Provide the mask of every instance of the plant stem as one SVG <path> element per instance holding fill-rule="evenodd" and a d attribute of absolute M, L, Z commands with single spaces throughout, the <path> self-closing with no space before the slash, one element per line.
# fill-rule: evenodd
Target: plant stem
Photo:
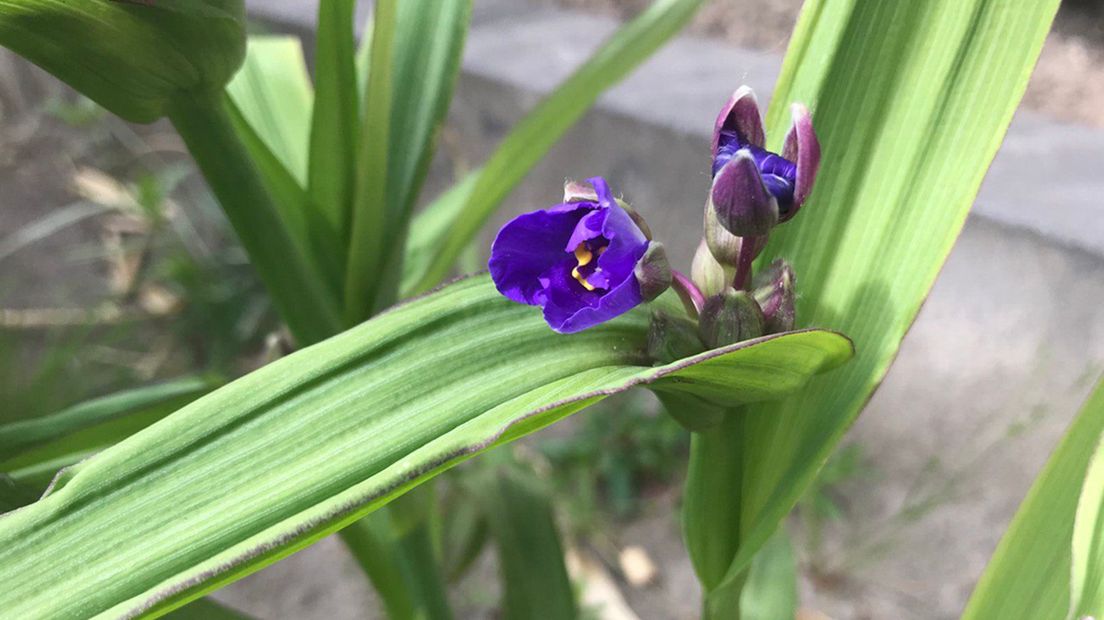
<path fill-rule="evenodd" d="M 327 288 L 312 258 L 295 239 L 280 216 L 278 208 L 234 130 L 223 97 L 199 98 L 181 97 L 174 102 L 169 112 L 169 118 L 187 146 L 213 193 L 218 200 L 262 280 L 268 289 L 279 312 L 301 345 L 311 344 L 338 333 L 341 329 L 338 301 Z"/>
<path fill-rule="evenodd" d="M 714 426 L 692 433 L 689 465 L 684 495 L 683 516 L 684 535 L 693 566 L 704 591 L 703 618 L 738 618 L 738 605 L 741 582 L 720 587 L 739 548 L 740 535 L 743 459 L 741 447 L 744 428 L 744 412 L 740 409 L 728 410 L 721 420 Z"/>
<path fill-rule="evenodd" d="M 763 247 L 763 237 L 744 237 L 741 241 L 741 247 L 738 255 L 736 271 L 733 281 L 733 287 L 737 290 L 747 290 L 750 283 L 750 278 L 752 265 L 759 251 Z"/>
<path fill-rule="evenodd" d="M 700 290 L 692 280 L 677 270 L 672 270 L 672 287 L 678 295 L 687 311 L 688 315 L 696 319 L 704 305 L 704 297 Z"/>

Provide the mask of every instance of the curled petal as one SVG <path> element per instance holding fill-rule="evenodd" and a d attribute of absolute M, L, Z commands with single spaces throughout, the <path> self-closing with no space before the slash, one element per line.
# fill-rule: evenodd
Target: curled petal
<path fill-rule="evenodd" d="M 594 297 L 593 304 L 581 303 L 579 295 L 570 293 L 573 282 L 569 280 L 569 271 L 565 269 L 557 269 L 550 272 L 547 282 L 548 300 L 544 307 L 544 318 L 553 330 L 562 333 L 574 333 L 610 320 L 632 309 L 643 302 L 639 284 L 635 277 L 627 277 L 604 295 Z"/>
<path fill-rule="evenodd" d="M 520 215 L 509 222 L 500 230 L 493 243 L 488 267 L 497 289 L 505 296 L 515 302 L 532 305 L 543 305 L 546 296 L 539 281 L 541 274 L 551 265 L 561 262 L 565 257 L 564 249 L 582 218 L 596 211 L 597 205 L 591 201 L 561 205 Z"/>
<path fill-rule="evenodd" d="M 759 236 L 768 234 L 778 222 L 779 216 L 778 202 L 765 186 L 755 160 L 747 150 L 741 150 L 722 168 L 714 179 L 711 195 L 711 203 L 718 221 L 729 232 L 739 237 Z"/>
<path fill-rule="evenodd" d="M 820 164 L 821 154 L 819 142 L 813 127 L 811 115 L 807 107 L 796 102 L 791 108 L 793 124 L 785 139 L 782 157 L 796 163 L 796 178 L 794 188 L 794 207 L 787 215 L 786 219 L 791 218 L 811 193 Z"/>
<path fill-rule="evenodd" d="M 712 140 L 711 154 L 713 158 L 717 157 L 720 139 L 721 130 L 735 130 L 743 142 L 761 148 L 765 146 L 765 133 L 756 98 L 751 88 L 747 86 L 741 86 L 732 96 L 720 112 L 716 120 Z"/>

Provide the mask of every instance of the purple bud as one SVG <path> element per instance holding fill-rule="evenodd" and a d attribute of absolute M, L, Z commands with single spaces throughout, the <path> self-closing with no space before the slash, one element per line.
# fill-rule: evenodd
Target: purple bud
<path fill-rule="evenodd" d="M 722 132 L 728 132 L 738 139 L 741 144 L 748 144 L 762 148 L 765 144 L 765 133 L 756 98 L 751 88 L 745 85 L 736 90 L 718 115 L 713 133 L 711 153 L 713 158 L 717 157 L 722 140 Z"/>
<path fill-rule="evenodd" d="M 779 204 L 774 195 L 768 190 L 751 151 L 741 149 L 735 153 L 714 178 L 710 199 L 710 203 L 717 220 L 727 231 L 739 237 L 766 236 L 779 220 Z"/>
<path fill-rule="evenodd" d="M 796 102 L 791 108 L 793 124 L 785 139 L 781 157 L 796 164 L 796 178 L 794 182 L 793 195 L 794 207 L 782 215 L 781 221 L 786 221 L 793 217 L 811 193 L 819 167 L 821 155 L 819 142 L 813 127 L 811 115 L 807 107 Z"/>

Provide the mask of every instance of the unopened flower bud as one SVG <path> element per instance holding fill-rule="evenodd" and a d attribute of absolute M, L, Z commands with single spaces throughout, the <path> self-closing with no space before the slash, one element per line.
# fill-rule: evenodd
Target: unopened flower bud
<path fill-rule="evenodd" d="M 727 268 L 718 262 L 709 248 L 704 238 L 699 244 L 692 261 L 691 270 L 691 278 L 705 297 L 711 297 L 721 292 L 731 281 L 735 270 L 731 266 Z"/>
<path fill-rule="evenodd" d="M 760 307 L 764 316 L 764 334 L 779 333 L 792 330 L 795 324 L 795 278 L 792 268 L 784 260 L 778 259 L 754 278 L 753 285 L 753 295 Z"/>
<path fill-rule="evenodd" d="M 678 316 L 673 316 L 656 309 L 652 314 L 647 344 L 648 356 L 657 363 L 665 364 L 701 353 L 705 348 L 699 336 L 697 325 L 689 318 Z"/>
<path fill-rule="evenodd" d="M 719 222 L 710 205 L 707 205 L 704 220 L 703 238 L 714 259 L 719 263 L 727 267 L 732 267 L 738 264 L 740 253 L 745 244 L 751 244 L 752 259 L 758 256 L 764 248 L 768 239 L 768 236 L 746 237 L 739 237 L 726 230 Z"/>
<path fill-rule="evenodd" d="M 765 184 L 751 151 L 739 149 L 714 177 L 708 206 L 725 230 L 738 237 L 766 236 L 779 221 L 779 203 Z"/>
<path fill-rule="evenodd" d="M 634 274 L 639 284 L 642 299 L 646 302 L 654 300 L 671 286 L 672 274 L 665 250 L 662 244 L 654 241 L 650 241 L 644 255 L 637 263 L 634 269 Z"/>
<path fill-rule="evenodd" d="M 707 299 L 699 318 L 699 334 L 703 342 L 711 349 L 758 337 L 764 334 L 764 318 L 762 310 L 750 293 L 729 287 L 719 294 Z"/>
<path fill-rule="evenodd" d="M 592 202 L 597 200 L 597 195 L 593 187 L 588 184 L 568 179 L 565 183 L 564 190 L 564 203 Z M 632 207 L 620 197 L 615 197 L 614 201 L 626 212 L 637 226 L 644 234 L 648 240 L 653 239 L 653 234 L 645 219 Z"/>
<path fill-rule="evenodd" d="M 148 1 L 66 0 L 62 2 L 27 1 L 0 4 L 0 43 L 30 60 L 117 115 L 134 122 L 150 122 L 166 114 L 169 104 L 178 97 L 216 97 L 241 65 L 245 54 L 244 0 L 190 0 Z"/>

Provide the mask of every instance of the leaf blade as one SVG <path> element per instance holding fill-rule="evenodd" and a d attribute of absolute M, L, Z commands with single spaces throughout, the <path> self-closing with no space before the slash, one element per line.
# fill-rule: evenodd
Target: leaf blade
<path fill-rule="evenodd" d="M 785 257 L 799 276 L 799 316 L 805 324 L 829 325 L 856 337 L 858 360 L 830 381 L 819 380 L 785 401 L 755 406 L 744 448 L 746 462 L 740 548 L 725 578 L 735 580 L 796 501 L 884 376 L 962 226 L 986 170 L 998 148 L 1020 98 L 1058 5 L 1056 1 L 941 0 L 929 3 L 881 3 L 871 0 L 823 0 L 805 4 L 768 116 L 768 134 L 775 147 L 783 141 L 790 102 L 804 102 L 812 108 L 824 155 L 814 194 L 799 217 L 773 235 L 762 261 Z M 1005 44 L 1010 36 L 1023 43 L 1012 49 Z M 863 90 L 839 86 L 862 82 Z"/>
<path fill-rule="evenodd" d="M 645 384 L 723 393 L 735 401 L 769 398 L 803 383 L 813 373 L 835 367 L 852 355 L 849 340 L 829 332 L 808 331 L 750 341 L 661 367 L 641 366 L 648 314 L 638 311 L 594 330 L 568 337 L 552 334 L 533 310 L 501 299 L 486 275 L 462 281 L 384 314 L 347 333 L 277 361 L 205 397 L 112 448 L 70 469 L 43 500 L 0 518 L 0 577 L 7 585 L 0 593 L 0 606 L 17 614 L 58 615 L 79 606 L 83 613 L 121 615 L 163 612 L 253 571 L 361 517 L 424 480 L 481 451 L 539 429 L 614 392 Z M 69 561 L 28 566 L 50 548 L 65 548 Z M 517 373 L 518 359 L 525 359 L 534 372 Z M 414 371 L 436 359 L 433 373 Z M 101 528 L 97 537 L 86 536 L 89 527 Z M 53 519 L 64 512 L 75 518 Z"/>
<path fill-rule="evenodd" d="M 973 592 L 962 616 L 963 620 L 978 620 L 990 618 L 1065 618 L 1071 609 L 1071 568 L 1073 560 L 1071 553 L 1075 519 L 1086 473 L 1104 431 L 1104 383 L 1100 383 L 1086 402 L 1036 479 L 1006 531 Z"/>
<path fill-rule="evenodd" d="M 334 231 L 342 231 L 338 238 L 345 239 L 354 178 L 359 120 L 357 78 L 354 56 L 355 52 L 354 20 L 355 0 L 324 0 L 319 3 L 316 49 L 315 96 L 310 128 L 307 186 L 311 202 Z"/>

